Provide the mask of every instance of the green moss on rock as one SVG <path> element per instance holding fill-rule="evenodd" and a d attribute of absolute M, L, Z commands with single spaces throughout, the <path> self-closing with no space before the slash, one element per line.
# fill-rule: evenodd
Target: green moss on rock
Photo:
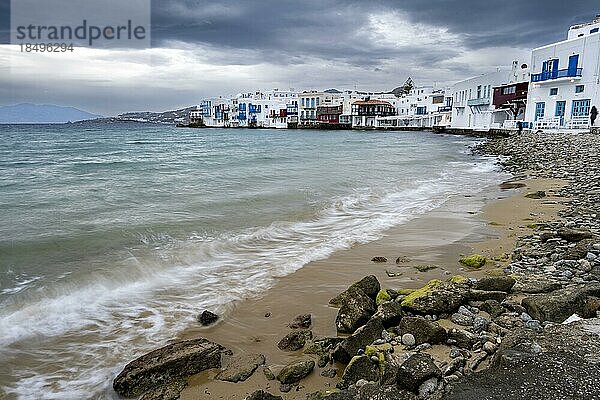
<path fill-rule="evenodd" d="M 385 289 L 381 289 L 378 293 L 376 297 L 376 303 L 379 304 L 386 302 L 391 300 L 391 297 L 389 293 Z"/>
<path fill-rule="evenodd" d="M 410 306 L 412 302 L 416 299 L 427 295 L 431 293 L 438 285 L 443 282 L 439 280 L 430 280 L 426 285 L 421 288 L 416 289 L 405 297 L 402 302 L 400 306 L 405 307 Z"/>
<path fill-rule="evenodd" d="M 486 264 L 487 260 L 485 256 L 478 254 L 474 254 L 467 257 L 461 258 L 459 261 L 461 264 L 470 268 L 475 268 L 475 269 L 483 267 Z"/>
<path fill-rule="evenodd" d="M 465 277 L 461 275 L 457 275 L 453 276 L 447 280 L 449 282 L 459 284 L 464 284 L 468 282 L 468 278 Z"/>

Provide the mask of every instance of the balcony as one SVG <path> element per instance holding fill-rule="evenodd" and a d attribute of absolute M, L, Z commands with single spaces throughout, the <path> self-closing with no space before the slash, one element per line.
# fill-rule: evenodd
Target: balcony
<path fill-rule="evenodd" d="M 472 99 L 467 101 L 467 105 L 470 106 L 482 106 L 489 105 L 490 103 L 490 98 L 475 98 L 477 99 Z"/>
<path fill-rule="evenodd" d="M 447 112 L 452 111 L 452 106 L 438 106 L 438 112 Z"/>
<path fill-rule="evenodd" d="M 537 74 L 531 74 L 531 82 L 541 82 L 545 81 L 558 79 L 563 78 L 580 78 L 582 75 L 582 68 L 575 69 L 566 69 L 551 71 L 547 71 Z"/>

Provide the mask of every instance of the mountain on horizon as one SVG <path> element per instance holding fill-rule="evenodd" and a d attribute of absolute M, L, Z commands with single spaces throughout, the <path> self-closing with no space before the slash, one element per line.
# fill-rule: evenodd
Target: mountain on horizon
<path fill-rule="evenodd" d="M 52 105 L 40 105 L 28 103 L 15 104 L 17 105 L 0 106 L 0 124 L 58 124 L 86 120 L 100 117 L 102 116 L 94 114 L 72 107 L 68 107 Z"/>

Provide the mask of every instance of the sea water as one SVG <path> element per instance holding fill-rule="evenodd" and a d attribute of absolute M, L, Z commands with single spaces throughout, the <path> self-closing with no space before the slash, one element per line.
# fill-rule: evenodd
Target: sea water
<path fill-rule="evenodd" d="M 0 126 L 0 362 L 0 393 L 10 398 L 55 399 L 114 398 L 110 382 L 126 363 L 147 351 L 163 345 L 191 324 L 204 308 L 223 313 L 231 302 L 262 294 L 280 277 L 292 273 L 311 261 L 327 258 L 332 253 L 381 238 L 387 229 L 402 224 L 458 196 L 473 195 L 500 179 L 492 160 L 470 154 L 474 139 L 421 132 L 211 129 L 179 129 L 169 126 L 138 124 L 96 125 L 53 125 Z"/>

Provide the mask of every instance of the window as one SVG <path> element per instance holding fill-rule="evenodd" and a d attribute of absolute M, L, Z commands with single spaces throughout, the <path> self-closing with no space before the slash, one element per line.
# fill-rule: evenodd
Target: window
<path fill-rule="evenodd" d="M 545 102 L 540 102 L 536 103 L 535 115 L 535 119 L 536 121 L 544 117 L 545 109 Z"/>
<path fill-rule="evenodd" d="M 480 85 L 478 86 L 477 87 L 477 97 L 478 99 L 482 97 L 481 94 L 482 96 L 481 88 L 482 90 L 482 86 Z"/>
<path fill-rule="evenodd" d="M 504 87 L 502 90 L 502 94 L 505 95 L 515 94 L 516 92 L 516 86 L 511 86 L 507 87 Z"/>
<path fill-rule="evenodd" d="M 558 88 L 551 88 L 550 91 L 550 96 L 553 96 L 558 95 Z"/>
<path fill-rule="evenodd" d="M 599 28 L 594 28 L 590 30 L 590 34 L 597 33 L 599 32 Z"/>
<path fill-rule="evenodd" d="M 564 117 L 565 115 L 566 101 L 557 101 L 556 104 L 555 116 L 558 117 Z"/>
<path fill-rule="evenodd" d="M 302 107 L 305 107 L 305 98 L 302 98 L 301 101 Z"/>
<path fill-rule="evenodd" d="M 320 98 L 316 98 L 316 105 L 319 106 L 320 102 Z"/>
<path fill-rule="evenodd" d="M 585 99 L 587 100 L 573 100 L 572 115 L 574 117 L 586 117 L 589 115 L 590 111 L 590 104 L 591 100 L 589 99 Z"/>
<path fill-rule="evenodd" d="M 575 88 L 575 93 L 583 93 L 584 91 L 584 85 L 577 85 Z"/>
<path fill-rule="evenodd" d="M 311 98 L 311 108 L 314 108 L 315 106 L 315 98 Z"/>

